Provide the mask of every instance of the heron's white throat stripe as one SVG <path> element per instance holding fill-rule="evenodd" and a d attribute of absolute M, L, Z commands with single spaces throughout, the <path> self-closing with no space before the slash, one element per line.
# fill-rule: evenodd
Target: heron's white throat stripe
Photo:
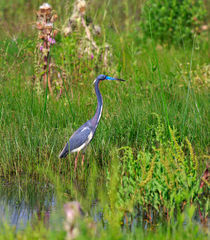
<path fill-rule="evenodd" d="M 97 125 L 101 117 L 103 106 L 101 106 L 101 107 L 98 120 L 97 123 Z"/>

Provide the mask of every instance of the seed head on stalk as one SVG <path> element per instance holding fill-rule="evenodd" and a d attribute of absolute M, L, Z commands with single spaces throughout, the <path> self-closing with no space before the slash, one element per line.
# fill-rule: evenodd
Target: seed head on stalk
<path fill-rule="evenodd" d="M 46 87 L 48 82 L 48 87 L 51 94 L 53 94 L 51 85 L 50 76 L 50 69 L 51 61 L 49 53 L 50 53 L 50 47 L 56 43 L 55 39 L 53 38 L 56 36 L 57 32 L 54 28 L 54 22 L 55 22 L 57 18 L 57 14 L 53 12 L 51 5 L 47 4 L 49 3 L 45 3 L 40 6 L 38 11 L 37 12 L 37 19 L 36 26 L 39 32 L 38 33 L 38 38 L 39 38 L 41 42 L 39 43 L 38 47 L 42 55 L 43 59 L 44 72 L 43 77 L 43 85 L 46 90 Z"/>

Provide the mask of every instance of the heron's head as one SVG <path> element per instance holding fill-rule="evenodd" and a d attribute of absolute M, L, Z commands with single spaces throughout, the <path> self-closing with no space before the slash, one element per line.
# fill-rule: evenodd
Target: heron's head
<path fill-rule="evenodd" d="M 102 75 L 102 74 L 98 76 L 94 82 L 95 83 L 98 79 L 98 81 L 107 80 L 112 80 L 125 81 L 125 80 L 117 78 L 110 77 L 106 75 Z"/>

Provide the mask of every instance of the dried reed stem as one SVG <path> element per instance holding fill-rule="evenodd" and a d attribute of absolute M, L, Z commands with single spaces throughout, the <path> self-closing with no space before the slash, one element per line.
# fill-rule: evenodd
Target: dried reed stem
<path fill-rule="evenodd" d="M 48 87 L 51 95 L 53 95 L 53 92 L 51 84 L 51 77 L 50 79 L 51 71 L 51 66 L 50 49 L 53 44 L 55 44 L 55 40 L 54 38 L 58 32 L 52 28 L 55 20 L 57 19 L 57 15 L 53 12 L 52 7 L 47 3 L 43 3 L 45 4 L 42 4 L 37 12 L 37 20 L 36 24 L 37 28 L 39 31 L 39 38 L 42 42 L 38 46 L 42 54 L 43 60 L 43 67 L 44 71 L 43 78 L 43 86 L 45 90 L 48 85 Z"/>

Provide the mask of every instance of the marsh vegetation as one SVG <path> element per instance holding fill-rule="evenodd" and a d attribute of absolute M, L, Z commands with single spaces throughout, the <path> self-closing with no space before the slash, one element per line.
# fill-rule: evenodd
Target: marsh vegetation
<path fill-rule="evenodd" d="M 208 33 L 204 27 L 207 23 L 206 8 L 202 1 L 183 17 L 180 28 L 172 38 L 158 25 L 156 34 L 148 35 L 148 29 L 142 28 L 141 15 L 146 23 L 145 28 L 154 23 L 150 18 L 146 18 L 147 11 L 142 12 L 144 1 L 89 1 L 84 13 L 71 32 L 67 23 L 70 17 L 72 24 L 73 1 L 49 1 L 58 19 L 53 24 L 53 30 L 57 34 L 50 33 L 54 43 L 48 46 L 49 53 L 43 52 L 47 45 L 39 36 L 36 23 L 36 13 L 42 1 L 0 1 L 0 105 L 0 205 L 0 239 L 65 239 L 66 234 L 62 224 L 65 220 L 63 205 L 70 201 L 78 201 L 85 213 L 85 219 L 80 219 L 80 233 L 77 239 L 204 239 L 208 237 L 209 185 L 208 173 L 209 159 L 209 85 L 210 75 Z M 67 140 L 76 129 L 93 116 L 96 108 L 96 99 L 92 82 L 99 73 L 126 79 L 124 84 L 103 82 L 100 87 L 104 103 L 103 114 L 94 138 L 87 149 L 83 168 L 78 162 L 77 172 L 74 174 L 74 154 L 69 155 L 66 159 L 59 159 L 58 155 Z M 185 34 L 183 25 L 188 15 L 193 19 L 188 26 L 193 32 Z M 97 230 L 90 230 L 86 221 L 95 221 Z M 151 13 L 163 14 L 155 10 L 155 1 L 149 1 L 154 3 Z"/>

